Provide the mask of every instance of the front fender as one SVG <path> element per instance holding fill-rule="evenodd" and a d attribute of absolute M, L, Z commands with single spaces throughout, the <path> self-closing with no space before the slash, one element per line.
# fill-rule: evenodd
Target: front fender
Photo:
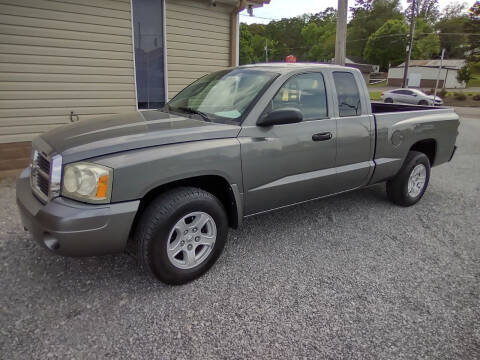
<path fill-rule="evenodd" d="M 95 163 L 111 167 L 114 171 L 112 202 L 117 202 L 142 199 L 149 191 L 159 186 L 175 181 L 205 175 L 215 175 L 223 177 L 230 185 L 234 185 L 243 193 L 243 186 L 240 153 L 240 144 L 236 138 L 226 138 L 173 144 L 130 151 L 106 156 L 94 159 Z"/>

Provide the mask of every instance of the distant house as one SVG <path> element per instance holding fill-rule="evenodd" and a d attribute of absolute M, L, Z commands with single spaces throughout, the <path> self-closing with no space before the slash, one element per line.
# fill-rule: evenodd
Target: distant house
<path fill-rule="evenodd" d="M 203 75 L 238 64 L 239 40 L 239 12 L 245 8 L 249 10 L 267 4 L 270 0 L 79 0 L 1 0 L 0 51 L 1 56 L 0 79 L 0 171 L 9 169 L 10 165 L 3 160 L 8 148 L 26 148 L 21 151 L 13 151 L 28 159 L 30 142 L 36 135 L 71 121 L 84 120 L 104 115 L 161 107 L 184 87 Z"/>
<path fill-rule="evenodd" d="M 366 83 L 368 84 L 369 82 L 371 73 L 375 73 L 379 71 L 379 66 L 377 65 L 368 64 L 368 62 L 362 58 L 358 57 L 350 56 L 345 59 L 345 65 L 349 67 L 357 68 L 361 71 Z"/>
<path fill-rule="evenodd" d="M 431 88 L 435 86 L 440 64 L 440 60 L 411 60 L 409 65 L 408 82 L 409 87 Z M 465 60 L 461 59 L 450 59 L 446 60 L 443 60 L 442 68 L 439 77 L 438 88 L 466 88 L 466 83 L 457 81 L 458 70 L 466 64 Z M 403 76 L 405 64 L 403 63 L 395 67 L 390 67 L 388 74 L 388 86 L 398 87 L 402 85 Z"/>

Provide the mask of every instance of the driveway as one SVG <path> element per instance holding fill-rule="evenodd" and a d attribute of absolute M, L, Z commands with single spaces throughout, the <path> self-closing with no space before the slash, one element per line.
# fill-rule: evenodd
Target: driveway
<path fill-rule="evenodd" d="M 201 279 L 182 287 L 169 287 L 149 279 L 138 271 L 134 259 L 124 254 L 94 258 L 76 259 L 53 256 L 37 246 L 21 228 L 16 208 L 13 183 L 4 180 L 0 188 L 0 280 L 1 298 L 0 357 L 7 359 L 46 359 L 141 358 L 152 359 L 277 358 L 448 359 L 478 359 L 480 354 L 480 122 L 478 111 L 467 110 L 461 124 L 458 150 L 452 162 L 433 169 L 430 186 L 421 202 L 412 208 L 397 207 L 387 201 L 383 184 L 248 219 L 240 230 L 232 232 L 224 253 L 214 267 Z"/>

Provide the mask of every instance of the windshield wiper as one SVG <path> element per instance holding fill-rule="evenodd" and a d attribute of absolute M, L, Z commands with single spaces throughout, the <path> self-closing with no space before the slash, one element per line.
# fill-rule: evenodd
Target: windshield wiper
<path fill-rule="evenodd" d="M 185 112 L 193 114 L 200 115 L 205 121 L 212 122 L 212 121 L 207 114 L 200 111 L 192 108 L 190 107 L 179 107 L 177 108 L 173 108 L 174 110 L 176 109 L 181 110 Z"/>

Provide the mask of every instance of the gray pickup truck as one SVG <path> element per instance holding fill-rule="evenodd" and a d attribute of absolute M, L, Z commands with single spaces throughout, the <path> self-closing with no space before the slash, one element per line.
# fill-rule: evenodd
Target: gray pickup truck
<path fill-rule="evenodd" d="M 142 267 L 162 281 L 171 284 L 181 284 L 198 277 L 212 266 L 221 253 L 230 227 L 237 228 L 245 217 L 386 181 L 387 197 L 397 205 L 410 206 L 420 200 L 428 185 L 431 167 L 450 161 L 454 153 L 460 118 L 449 108 L 377 103 L 370 103 L 369 94 L 361 73 L 356 69 L 331 65 L 278 63 L 237 67 L 210 74 L 189 85 L 161 109 L 124 114 L 73 123 L 42 134 L 34 140 L 31 166 L 23 171 L 17 183 L 17 200 L 24 226 L 40 244 L 59 254 L 73 256 L 89 256 L 123 251 L 132 244 Z"/>

